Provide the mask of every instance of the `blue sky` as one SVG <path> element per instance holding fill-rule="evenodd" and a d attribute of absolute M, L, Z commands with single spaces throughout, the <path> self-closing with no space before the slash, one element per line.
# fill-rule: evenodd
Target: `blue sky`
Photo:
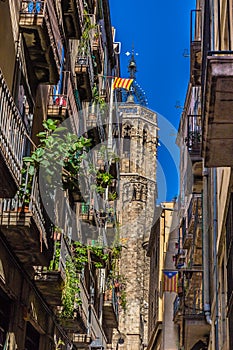
<path fill-rule="evenodd" d="M 111 18 L 112 24 L 117 30 L 115 40 L 122 42 L 121 57 L 121 77 L 128 77 L 127 68 L 129 58 L 124 54 L 128 51 L 131 51 L 133 42 L 135 50 L 137 65 L 137 83 L 142 87 L 146 94 L 148 101 L 148 107 L 157 112 L 162 116 L 159 120 L 159 125 L 160 129 L 159 134 L 161 146 L 158 149 L 158 160 L 159 164 L 157 177 L 159 194 L 158 197 L 158 203 L 165 200 L 172 200 L 178 193 L 178 170 L 179 162 L 178 157 L 179 151 L 175 143 L 176 135 L 182 108 L 176 108 L 175 106 L 183 106 L 189 78 L 189 58 L 183 57 L 184 50 L 189 50 L 190 36 L 190 11 L 195 8 L 195 0 L 169 0 L 163 1 L 149 0 L 145 1 L 131 0 L 109 0 L 110 4 Z"/>

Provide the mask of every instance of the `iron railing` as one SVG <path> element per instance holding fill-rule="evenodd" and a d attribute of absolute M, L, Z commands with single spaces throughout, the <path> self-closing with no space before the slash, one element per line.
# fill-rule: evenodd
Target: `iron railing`
<path fill-rule="evenodd" d="M 94 81 L 94 71 L 92 59 L 91 55 L 90 55 L 77 56 L 77 57 L 75 65 L 81 67 L 81 69 L 85 68 L 86 69 L 88 74 L 91 87 L 93 87 Z"/>
<path fill-rule="evenodd" d="M 187 128 L 187 135 L 186 142 L 190 156 L 195 155 L 201 155 L 201 144 L 202 134 L 201 115 L 188 115 L 187 122 L 188 123 Z"/>
<path fill-rule="evenodd" d="M 118 297 L 114 287 L 113 285 L 110 289 L 105 292 L 105 302 L 111 302 L 113 309 L 114 312 L 117 319 L 118 321 L 119 312 L 119 297 Z"/>
<path fill-rule="evenodd" d="M 23 123 L 18 110 L 16 107 L 12 97 L 4 79 L 0 69 L 0 116 L 1 114 L 0 123 L 0 150 L 4 157 L 7 163 L 12 174 L 15 178 L 16 182 L 19 184 L 21 180 L 21 176 L 22 160 L 24 152 L 26 130 Z"/>
<path fill-rule="evenodd" d="M 202 199 L 200 195 L 193 195 L 190 202 L 188 209 L 188 221 L 187 226 L 189 229 L 190 224 L 194 219 L 197 223 L 200 217 L 201 203 Z"/>
<path fill-rule="evenodd" d="M 39 185 L 38 177 L 36 171 L 32 179 L 27 171 L 25 178 L 25 192 L 26 194 L 28 182 L 30 181 L 31 192 L 27 201 L 27 203 L 24 203 L 24 195 L 21 200 L 18 194 L 12 199 L 0 199 L 0 215 L 3 215 L 5 211 L 9 213 L 14 212 L 27 212 L 32 213 L 33 219 L 38 229 L 46 247 L 48 247 L 47 237 L 50 237 L 52 233 L 52 226 L 48 226 L 45 219 L 43 212 L 44 212 L 44 208 L 43 208 L 40 196 Z M 50 228 L 51 232 L 47 232 Z"/>
<path fill-rule="evenodd" d="M 173 306 L 173 314 L 174 320 L 178 314 L 183 317 L 191 317 L 195 318 L 204 315 L 203 292 L 203 272 L 199 270 L 198 271 L 192 270 L 182 270 L 182 291 L 181 295 L 178 295 L 174 301 Z"/>
<path fill-rule="evenodd" d="M 90 305 L 90 326 L 90 333 L 93 338 L 97 338 L 98 336 L 102 341 L 102 345 L 105 347 L 103 348 L 107 348 L 107 339 L 100 321 L 98 318 L 97 314 L 93 305 Z"/>

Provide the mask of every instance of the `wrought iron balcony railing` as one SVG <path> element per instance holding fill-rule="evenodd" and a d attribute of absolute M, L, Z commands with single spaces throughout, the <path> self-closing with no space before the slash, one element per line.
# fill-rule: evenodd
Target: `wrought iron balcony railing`
<path fill-rule="evenodd" d="M 105 312 L 110 314 L 111 311 L 113 314 L 113 318 L 112 320 L 115 325 L 116 321 L 114 320 L 118 320 L 119 304 L 119 297 L 118 297 L 114 287 L 113 285 L 112 288 L 105 291 L 104 300 L 104 307 L 106 308 Z"/>
<path fill-rule="evenodd" d="M 201 68 L 202 54 L 201 50 L 202 28 L 202 14 L 201 10 L 192 10 L 191 13 L 190 39 L 190 77 L 191 83 L 195 86 L 201 85 Z"/>
<path fill-rule="evenodd" d="M 55 94 L 57 95 L 51 94 L 49 97 L 48 101 L 48 105 L 47 114 L 49 118 L 59 119 L 63 120 L 66 118 L 67 112 L 67 96 L 62 94 Z"/>
<path fill-rule="evenodd" d="M 190 226 L 193 225 L 198 222 L 198 221 L 201 217 L 202 214 L 201 207 L 202 200 L 201 195 L 194 194 L 191 199 L 188 209 L 187 228 L 188 226 L 189 232 L 190 230 Z"/>
<path fill-rule="evenodd" d="M 12 199 L 0 199 L 0 221 L 2 233 L 4 234 L 9 243 L 14 249 L 16 254 L 21 262 L 26 263 L 31 263 L 35 266 L 45 266 L 51 258 L 50 242 L 49 239 L 52 235 L 52 226 L 46 215 L 41 201 L 37 174 L 30 178 L 29 174 L 26 172 L 25 189 L 25 197 L 21 198 L 17 195 Z M 27 191 L 30 187 L 30 193 Z"/>
<path fill-rule="evenodd" d="M 16 184 L 18 186 L 21 180 L 22 159 L 24 152 L 26 130 L 23 123 L 19 113 L 16 107 L 12 97 L 3 77 L 1 70 L 0 73 L 0 112 L 1 116 L 0 121 L 0 153 L 9 169 L 10 173 Z M 0 193 L 2 192 L 0 189 Z"/>
<path fill-rule="evenodd" d="M 90 101 L 92 97 L 92 90 L 94 82 L 94 71 L 92 59 L 91 54 L 87 55 L 78 56 L 75 63 L 75 71 L 77 79 L 77 84 L 79 91 L 80 96 L 83 101 Z"/>
<path fill-rule="evenodd" d="M 203 289 L 202 287 L 203 283 L 202 279 L 203 275 L 202 271 L 198 270 L 183 270 L 182 273 L 183 274 L 181 279 L 182 281 L 182 287 L 181 285 L 182 290 L 176 298 L 173 305 L 174 319 L 178 320 L 179 317 L 193 317 L 195 318 L 204 315 L 203 294 Z"/>
<path fill-rule="evenodd" d="M 201 122 L 202 124 L 201 115 L 188 115 L 187 124 L 187 133 L 186 144 L 188 148 L 189 153 L 191 157 L 191 158 L 197 156 L 201 157 L 201 147 L 202 133 L 202 129 Z"/>

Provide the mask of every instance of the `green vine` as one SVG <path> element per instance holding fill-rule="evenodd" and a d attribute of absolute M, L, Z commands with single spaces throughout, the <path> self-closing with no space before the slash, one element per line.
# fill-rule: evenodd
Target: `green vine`
<path fill-rule="evenodd" d="M 50 262 L 49 269 L 49 271 L 57 271 L 59 268 L 59 263 L 61 251 L 61 245 L 60 241 L 56 241 L 55 243 L 54 250 L 54 254 L 53 258 Z"/>
<path fill-rule="evenodd" d="M 69 318 L 67 319 L 73 318 L 76 310 L 75 306 L 81 305 L 82 303 L 80 296 L 80 290 L 79 285 L 80 281 L 77 272 L 76 266 L 74 262 L 70 256 L 66 260 L 66 279 L 62 297 L 62 302 L 63 310 L 62 308 L 61 318 Z"/>
<path fill-rule="evenodd" d="M 123 310 L 126 311 L 127 309 L 127 299 L 126 290 L 122 290 L 120 293 L 120 304 Z"/>
<path fill-rule="evenodd" d="M 85 8 L 84 10 L 84 27 L 81 38 L 80 37 L 79 48 L 78 54 L 82 56 L 86 56 L 89 52 L 88 51 L 90 39 L 90 31 L 97 28 L 97 25 L 91 23 L 90 15 L 89 15 L 87 10 Z"/>
<path fill-rule="evenodd" d="M 107 105 L 104 98 L 100 97 L 97 85 L 95 84 L 97 83 L 95 83 L 92 90 L 92 95 L 93 105 L 95 106 L 99 106 L 100 113 L 103 113 L 106 109 Z"/>
<path fill-rule="evenodd" d="M 74 258 L 76 266 L 79 271 L 81 271 L 84 266 L 88 261 L 88 257 L 92 255 L 92 263 L 94 264 L 95 268 L 103 268 L 108 261 L 109 259 L 109 254 L 104 251 L 103 247 L 97 246 L 83 245 L 82 243 L 78 242 L 74 242 L 73 245 Z M 96 258 L 95 260 L 94 257 L 98 257 L 98 262 Z"/>
<path fill-rule="evenodd" d="M 80 284 L 79 274 L 90 260 L 90 261 L 96 269 L 103 268 L 108 266 L 109 271 L 110 271 L 108 279 L 113 284 L 120 286 L 119 293 L 119 299 L 122 307 L 124 310 L 126 302 L 124 293 L 122 293 L 125 280 L 116 270 L 116 261 L 120 258 L 122 246 L 118 245 L 111 249 L 107 250 L 100 246 L 84 245 L 80 242 L 77 241 L 72 243 L 71 248 L 71 255 L 66 255 L 66 264 L 65 271 L 66 277 L 62 295 L 62 306 L 61 319 L 74 319 L 77 307 L 82 304 L 80 293 L 79 282 Z M 55 244 L 54 255 L 49 266 L 49 271 L 58 271 L 61 252 L 61 242 L 56 240 Z"/>

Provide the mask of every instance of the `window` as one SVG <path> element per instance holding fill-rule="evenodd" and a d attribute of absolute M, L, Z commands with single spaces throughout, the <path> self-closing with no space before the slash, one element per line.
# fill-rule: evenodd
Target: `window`
<path fill-rule="evenodd" d="M 40 335 L 32 325 L 28 322 L 27 325 L 26 331 L 25 346 L 25 350 L 39 350 L 39 345 Z"/>
<path fill-rule="evenodd" d="M 128 157 L 130 156 L 130 146 L 131 130 L 132 129 L 131 125 L 125 124 L 123 127 L 123 154 Z"/>

